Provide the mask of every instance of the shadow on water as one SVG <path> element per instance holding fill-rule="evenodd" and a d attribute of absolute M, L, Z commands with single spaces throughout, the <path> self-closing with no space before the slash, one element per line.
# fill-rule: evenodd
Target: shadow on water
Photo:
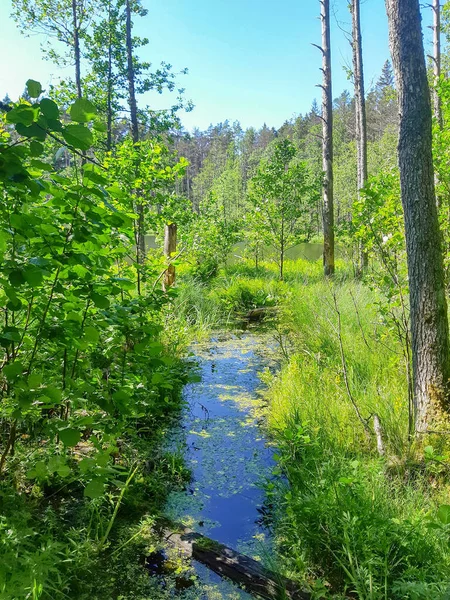
<path fill-rule="evenodd" d="M 267 443 L 261 424 L 263 413 L 263 403 L 260 393 L 262 386 L 259 375 L 264 369 L 273 367 L 269 347 L 272 342 L 270 336 L 262 333 L 245 332 L 241 334 L 228 334 L 216 337 L 206 344 L 195 344 L 192 349 L 199 366 L 201 381 L 187 385 L 184 392 L 186 405 L 181 426 L 174 436 L 172 443 L 183 448 L 186 464 L 193 474 L 188 490 L 171 494 L 165 511 L 169 518 L 251 557 L 263 560 L 271 556 L 271 536 L 267 526 L 267 510 L 263 485 L 271 475 L 275 463 L 273 459 L 274 449 Z M 195 564 L 196 590 L 192 598 L 201 599 L 243 599 L 251 597 L 207 570 L 203 565 Z"/>

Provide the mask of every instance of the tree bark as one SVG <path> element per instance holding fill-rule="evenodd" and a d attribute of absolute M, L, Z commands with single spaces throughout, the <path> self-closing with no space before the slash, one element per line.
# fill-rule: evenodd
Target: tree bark
<path fill-rule="evenodd" d="M 168 267 L 164 275 L 163 287 L 166 290 L 173 286 L 175 282 L 176 276 L 176 272 L 174 264 L 170 264 L 170 260 L 176 252 L 177 242 L 177 225 L 174 223 L 165 225 L 164 255 L 169 263 Z"/>
<path fill-rule="evenodd" d="M 362 41 L 360 13 L 360 0 L 352 0 L 350 7 L 352 16 L 352 43 L 355 98 L 355 107 L 357 159 L 357 176 L 358 198 L 361 196 L 361 189 L 365 186 L 368 176 L 367 141 L 367 126 L 364 75 L 363 66 Z M 359 249 L 359 264 L 358 269 L 360 275 L 367 266 L 368 259 L 367 254 L 362 244 Z"/>
<path fill-rule="evenodd" d="M 137 113 L 137 105 L 135 87 L 135 75 L 133 57 L 132 23 L 131 14 L 131 7 L 130 0 L 126 0 L 126 40 L 127 62 L 127 72 L 129 95 L 129 103 L 131 126 L 132 139 L 134 143 L 139 142 L 139 129 Z M 137 226 L 137 254 L 138 270 L 144 264 L 146 255 L 145 240 L 145 223 L 144 206 L 142 202 L 139 202 L 136 207 L 136 211 L 138 215 Z"/>
<path fill-rule="evenodd" d="M 81 77 L 81 59 L 80 54 L 79 31 L 78 15 L 77 4 L 77 0 L 72 0 L 73 29 L 74 54 L 75 64 L 75 80 L 78 98 L 82 98 Z"/>
<path fill-rule="evenodd" d="M 441 101 L 439 96 L 437 87 L 441 76 L 441 11 L 440 0 L 433 0 L 432 10 L 433 8 L 433 60 L 434 82 L 433 95 L 434 115 L 439 126 L 442 130 L 443 125 L 442 114 Z"/>
<path fill-rule="evenodd" d="M 108 2 L 108 58 L 107 103 L 107 141 L 106 145 L 108 153 L 112 148 L 112 96 L 113 92 L 112 51 L 112 27 L 111 0 Z"/>
<path fill-rule="evenodd" d="M 330 0 L 320 0 L 321 8 L 322 39 L 323 73 L 323 82 L 322 86 L 323 96 L 322 118 L 323 124 L 323 169 L 324 173 L 323 194 L 323 204 L 324 266 L 324 272 L 327 277 L 333 275 L 335 270 L 334 225 L 333 167 L 333 117 L 332 94 L 331 63 L 330 20 Z"/>
<path fill-rule="evenodd" d="M 441 413 L 442 409 L 448 409 L 449 343 L 447 308 L 444 285 L 443 261 L 436 203 L 432 154 L 432 115 L 422 35 L 419 0 L 386 0 L 390 34 L 390 44 L 397 84 L 400 118 L 399 147 L 398 145 L 402 201 L 404 213 L 409 280 L 415 423 L 417 432 L 425 432 Z"/>
<path fill-rule="evenodd" d="M 127 72 L 129 96 L 129 102 L 131 125 L 131 130 L 133 142 L 135 143 L 139 141 L 139 131 L 137 113 L 137 106 L 135 88 L 135 76 L 133 58 L 132 24 L 130 0 L 126 0 L 126 39 L 127 61 Z"/>

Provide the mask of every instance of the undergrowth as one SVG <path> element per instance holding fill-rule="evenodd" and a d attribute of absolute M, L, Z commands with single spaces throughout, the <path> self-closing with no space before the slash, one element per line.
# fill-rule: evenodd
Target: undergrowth
<path fill-rule="evenodd" d="M 356 597 L 362 600 L 401 599 L 445 599 L 450 593 L 450 517 L 448 477 L 449 450 L 443 438 L 413 444 L 408 437 L 408 403 L 405 367 L 400 341 L 379 319 L 376 304 L 379 299 L 362 284 L 349 281 L 331 283 L 314 280 L 295 285 L 281 315 L 279 328 L 284 336 L 285 362 L 280 374 L 264 376 L 268 384 L 268 425 L 278 449 L 278 470 L 286 477 L 268 485 L 268 493 L 274 506 L 274 524 L 281 565 L 289 576 L 309 582 L 317 597 Z M 381 423 L 384 455 L 379 457 L 372 419 L 376 413 Z"/>
<path fill-rule="evenodd" d="M 417 442 L 410 439 L 408 432 L 407 368 L 401 339 L 380 308 L 385 301 L 381 293 L 354 279 L 350 268 L 340 265 L 339 274 L 332 282 L 323 279 L 321 264 L 299 260 L 286 262 L 285 281 L 278 281 L 276 266 L 266 262 L 257 268 L 243 262 L 229 266 L 207 285 L 184 281 L 179 298 L 178 318 L 206 333 L 225 324 L 236 324 L 244 313 L 257 307 L 277 307 L 271 328 L 280 348 L 281 369 L 277 374 L 264 373 L 262 377 L 267 385 L 267 426 L 276 446 L 279 477 L 267 484 L 268 503 L 272 508 L 273 527 L 278 553 L 277 564 L 287 576 L 308 584 L 314 598 L 340 598 L 355 597 L 361 600 L 427 600 L 448 598 L 450 593 L 450 496 L 448 482 L 450 452 L 443 435 Z M 380 455 L 374 428 L 375 414 L 381 424 L 382 447 Z"/>

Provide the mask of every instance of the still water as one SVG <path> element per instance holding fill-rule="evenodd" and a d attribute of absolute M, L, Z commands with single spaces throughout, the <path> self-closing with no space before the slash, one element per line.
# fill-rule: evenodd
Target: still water
<path fill-rule="evenodd" d="M 317 243 L 302 243 L 290 248 L 286 253 L 286 259 L 295 260 L 302 258 L 311 261 L 316 261 L 322 258 L 323 252 L 323 244 Z M 230 263 L 236 261 L 244 255 L 246 246 L 246 242 L 240 242 L 233 248 L 230 259 Z M 146 235 L 146 245 L 148 249 L 154 249 L 162 246 L 156 242 L 156 239 L 154 235 Z M 273 259 L 275 255 L 274 251 L 268 248 L 263 251 L 263 256 L 259 259 Z M 339 249 L 337 249 L 337 255 L 339 255 Z"/>
<path fill-rule="evenodd" d="M 186 407 L 181 428 L 175 442 L 183 447 L 186 464 L 193 474 L 189 489 L 171 495 L 165 511 L 168 517 L 235 549 L 266 562 L 271 553 L 270 533 L 263 524 L 265 494 L 262 485 L 270 476 L 274 466 L 273 449 L 266 441 L 262 427 L 263 402 L 260 393 L 262 386 L 259 375 L 263 370 L 273 366 L 269 357 L 270 337 L 263 334 L 246 333 L 241 335 L 227 335 L 214 338 L 207 344 L 195 344 L 192 349 L 198 362 L 201 382 L 189 384 L 185 389 Z M 223 580 L 197 563 L 194 567 L 198 577 L 195 591 L 191 597 L 198 599 L 246 599 L 251 597 Z"/>

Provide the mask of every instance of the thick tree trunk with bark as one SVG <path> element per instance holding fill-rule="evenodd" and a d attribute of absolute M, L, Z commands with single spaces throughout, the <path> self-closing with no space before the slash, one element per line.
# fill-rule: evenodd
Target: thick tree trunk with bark
<path fill-rule="evenodd" d="M 330 20 L 330 0 L 320 0 L 321 8 L 322 37 L 323 73 L 323 82 L 322 86 L 323 96 L 322 118 L 323 124 L 323 169 L 324 173 L 323 194 L 323 210 L 324 258 L 324 272 L 327 277 L 333 275 L 335 270 L 334 225 L 333 169 L 333 117 L 332 94 L 331 63 Z"/>
<path fill-rule="evenodd" d="M 389 22 L 391 51 L 397 83 L 400 118 L 399 151 L 402 202 L 404 211 L 410 294 L 410 306 L 414 388 L 414 402 L 416 431 L 423 432 L 427 430 L 442 410 L 448 408 L 449 352 L 449 339 L 447 309 L 444 285 L 443 261 L 436 203 L 432 154 L 432 115 L 422 35 L 419 0 L 385 0 Z"/>
<path fill-rule="evenodd" d="M 356 136 L 357 154 L 357 178 L 358 196 L 359 198 L 361 189 L 365 186 L 368 176 L 367 143 L 367 126 L 364 75 L 363 66 L 362 41 L 360 14 L 360 0 L 352 0 L 350 6 L 352 17 L 352 39 L 355 103 Z M 359 248 L 359 264 L 358 269 L 360 274 L 367 266 L 367 254 L 362 246 Z"/>
<path fill-rule="evenodd" d="M 82 98 L 81 77 L 81 60 L 80 53 L 79 30 L 78 15 L 77 0 L 72 0 L 73 29 L 74 56 L 75 62 L 75 80 L 78 98 Z"/>

